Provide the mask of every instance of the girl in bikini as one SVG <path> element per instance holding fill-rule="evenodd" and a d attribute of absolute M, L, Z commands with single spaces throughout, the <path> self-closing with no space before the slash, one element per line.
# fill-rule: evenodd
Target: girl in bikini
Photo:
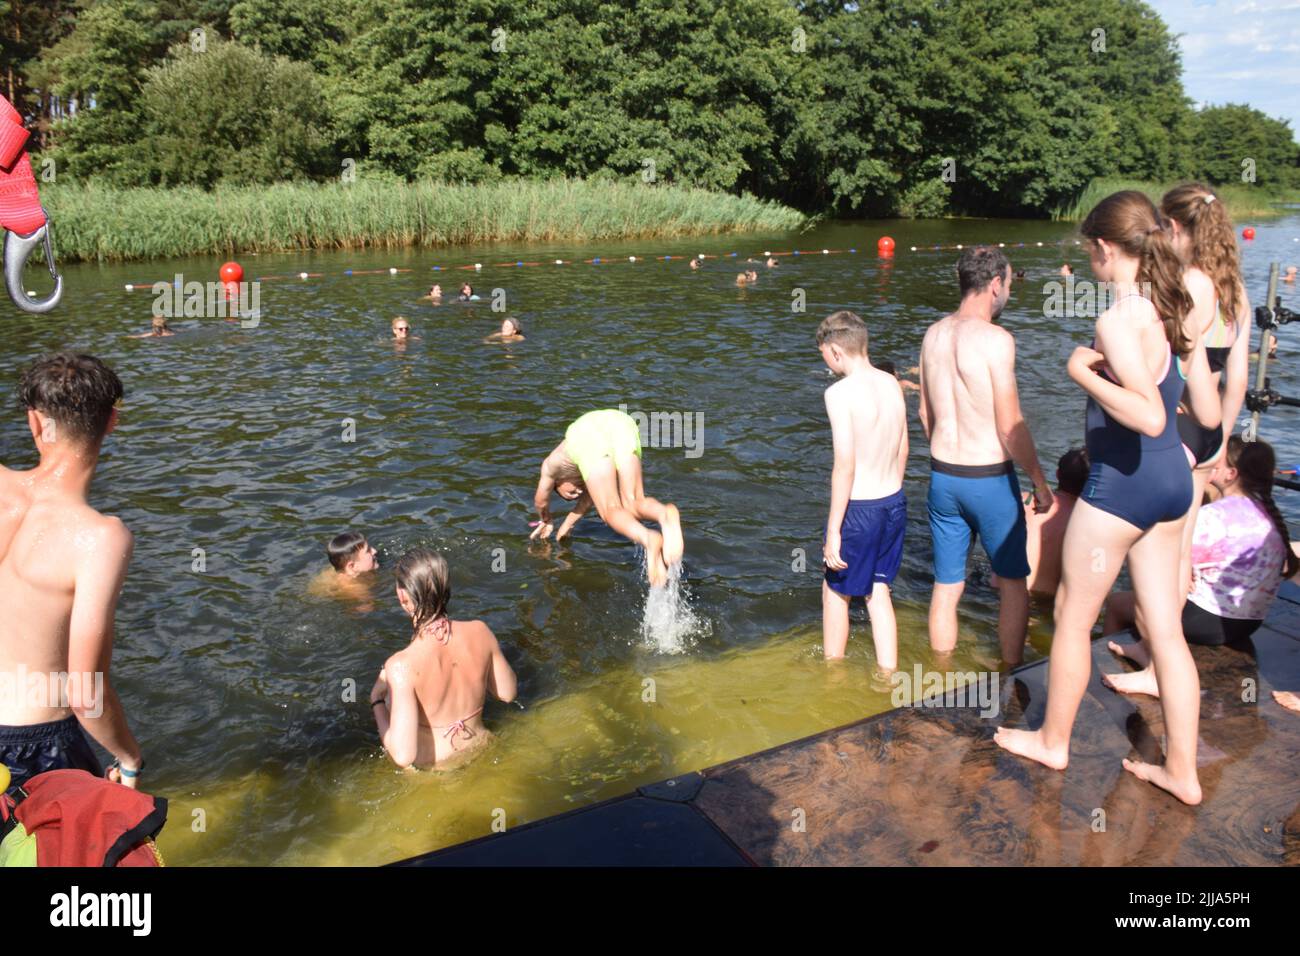
<path fill-rule="evenodd" d="M 382 743 L 390 758 L 400 767 L 441 768 L 480 747 L 492 737 L 483 724 L 481 716 L 487 693 L 506 703 L 515 699 L 517 679 L 491 630 L 481 621 L 451 621 L 446 610 L 450 595 L 449 567 L 441 554 L 418 548 L 407 553 L 395 567 L 397 599 L 413 623 L 410 645 L 388 658 L 369 696 Z"/>
<path fill-rule="evenodd" d="M 1090 633 L 1105 600 L 1127 558 L 1139 612 L 1146 626 L 1168 736 L 1164 765 L 1126 759 L 1123 768 L 1193 805 L 1203 798 L 1195 768 L 1200 682 L 1182 631 L 1178 573 L 1184 521 L 1192 498 L 1191 471 L 1177 431 L 1176 409 L 1185 389 L 1175 356 L 1192 359 L 1195 345 L 1185 334 L 1183 322 L 1192 309 L 1168 222 L 1142 192 L 1123 191 L 1103 199 L 1082 223 L 1095 276 L 1116 290 L 1115 302 L 1097 319 L 1094 348 L 1078 347 L 1067 364 L 1070 377 L 1088 394 L 1086 433 L 1091 472 L 1066 529 L 1062 553 L 1062 580 L 1057 594 L 1045 721 L 1038 731 L 998 729 L 994 740 L 1002 748 L 1059 770 L 1067 767 L 1073 723 L 1087 688 L 1091 669 Z M 1207 396 L 1198 393 L 1193 398 L 1199 408 Z"/>

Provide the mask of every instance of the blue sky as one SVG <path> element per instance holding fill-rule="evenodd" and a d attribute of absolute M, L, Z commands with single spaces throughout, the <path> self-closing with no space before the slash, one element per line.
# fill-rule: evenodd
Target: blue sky
<path fill-rule="evenodd" d="M 1293 133 L 1300 131 L 1300 0 L 1146 0 L 1159 14 L 1174 34 L 1180 34 L 1186 94 L 1199 106 L 1203 104 L 1245 103 L 1273 117 L 1289 120 Z"/>

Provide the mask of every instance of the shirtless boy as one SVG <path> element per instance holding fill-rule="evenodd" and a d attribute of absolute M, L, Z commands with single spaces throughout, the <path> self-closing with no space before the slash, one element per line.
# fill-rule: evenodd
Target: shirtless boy
<path fill-rule="evenodd" d="M 893 374 L 873 367 L 868 356 L 868 331 L 864 322 L 853 312 L 839 311 L 824 319 L 817 332 L 817 342 L 826 365 L 842 378 L 825 391 L 825 404 L 832 431 L 834 459 L 824 551 L 823 614 L 823 643 L 826 660 L 844 657 L 849 631 L 850 598 L 866 597 L 879 670 L 892 673 L 897 667 L 897 627 L 889 589 L 900 567 L 906 519 L 906 500 L 901 489 L 908 451 L 906 409 L 899 383 Z"/>
<path fill-rule="evenodd" d="M 135 789 L 144 761 L 110 677 L 115 610 L 133 549 L 133 536 L 118 518 L 100 514 L 86 502 L 103 441 L 118 423 L 116 405 L 124 393 L 119 378 L 96 357 L 63 353 L 40 358 L 23 376 L 20 393 L 40 462 L 27 472 L 0 468 L 0 600 L 6 610 L 0 621 L 0 667 L 12 692 L 0 695 L 0 762 L 9 767 L 15 787 L 36 774 L 56 769 L 81 769 L 99 775 L 101 767 L 86 737 L 86 732 L 116 758 L 108 777 Z M 68 674 L 67 693 L 28 695 L 32 677 L 42 675 L 47 689 L 53 674 Z"/>
<path fill-rule="evenodd" d="M 345 599 L 360 602 L 359 610 L 367 612 L 373 609 L 373 571 L 378 568 L 377 551 L 360 532 L 348 531 L 335 536 L 327 545 L 327 556 L 331 565 L 319 573 L 309 586 L 309 593 L 319 596 Z"/>
<path fill-rule="evenodd" d="M 485 343 L 510 342 L 524 341 L 526 337 L 523 333 L 520 322 L 513 318 L 505 318 L 499 331 L 488 335 L 485 339 Z"/>
<path fill-rule="evenodd" d="M 613 408 L 586 413 L 570 425 L 563 440 L 543 461 L 534 503 L 540 518 L 529 538 L 545 540 L 554 528 L 548 502 L 553 491 L 576 505 L 557 531 L 556 540 L 562 540 L 593 504 L 606 524 L 614 531 L 646 549 L 647 576 L 652 587 L 665 584 L 670 567 L 681 560 L 684 546 L 678 507 L 646 496 L 643 488 L 640 435 L 637 422 L 630 416 Z M 643 519 L 658 523 L 663 534 L 642 526 Z"/>
<path fill-rule="evenodd" d="M 957 606 L 965 586 L 967 556 L 973 534 L 977 534 L 997 576 L 1000 595 L 999 634 L 1003 660 L 1012 666 L 1022 660 L 1028 617 L 1026 529 L 1015 465 L 1020 466 L 1033 481 L 1035 509 L 1042 513 L 1051 507 L 1052 497 L 1037 458 L 1035 444 L 1021 413 L 1015 376 L 1013 335 L 994 324 L 1009 298 L 1012 272 L 1003 252 L 986 246 L 966 248 L 957 267 L 962 300 L 958 311 L 929 327 L 923 340 L 920 364 L 920 419 L 930 442 L 932 475 L 927 503 L 934 550 L 935 581 L 929 615 L 931 646 L 938 653 L 952 652 L 957 643 Z"/>

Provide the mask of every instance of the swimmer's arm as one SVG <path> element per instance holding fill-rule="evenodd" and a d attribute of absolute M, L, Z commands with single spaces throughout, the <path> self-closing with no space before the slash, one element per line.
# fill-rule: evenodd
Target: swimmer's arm
<path fill-rule="evenodd" d="M 383 671 L 387 674 L 388 688 L 388 705 L 375 705 L 373 709 L 382 745 L 394 763 L 402 769 L 412 765 L 417 757 L 418 737 L 417 703 L 414 688 L 407 665 L 402 661 L 390 660 Z"/>
<path fill-rule="evenodd" d="M 491 662 L 488 685 L 489 691 L 499 700 L 508 704 L 514 700 L 517 692 L 517 678 L 492 631 L 484 625 L 492 645 Z"/>
<path fill-rule="evenodd" d="M 1244 292 L 1239 316 L 1240 332 L 1229 354 L 1224 373 L 1225 388 L 1222 400 L 1223 425 L 1226 438 L 1230 436 L 1243 406 L 1249 379 L 1249 342 L 1252 331 L 1252 314 Z"/>
<path fill-rule="evenodd" d="M 1003 332 L 992 337 L 989 360 L 995 424 L 1001 443 L 1011 458 L 1031 479 L 1036 490 L 1041 491 L 1046 488 L 1046 481 L 1039 462 L 1035 442 L 1024 418 L 1019 400 L 1015 371 L 1015 341 L 1009 333 Z"/>
<path fill-rule="evenodd" d="M 1071 378 L 1113 418 L 1125 427 L 1151 437 L 1159 437 L 1166 425 L 1165 411 L 1155 379 L 1147 367 L 1138 330 L 1126 309 L 1113 308 L 1101 316 L 1096 326 L 1098 348 L 1118 385 L 1095 372 L 1084 360 L 1091 349 L 1076 349 L 1068 365 Z"/>
<path fill-rule="evenodd" d="M 109 677 L 113 646 L 115 610 L 133 550 L 133 538 L 130 531 L 117 518 L 108 518 L 91 532 L 91 543 L 75 575 L 74 596 L 69 628 L 68 670 L 70 675 L 94 675 L 87 681 L 78 680 L 77 689 L 82 692 L 70 699 L 71 709 L 87 732 L 129 770 L 138 768 L 142 760 L 140 748 L 130 730 L 122 706 Z"/>
<path fill-rule="evenodd" d="M 825 404 L 832 431 L 833 455 L 830 501 L 826 530 L 828 537 L 838 537 L 851 493 L 855 470 L 855 459 L 851 410 L 847 402 L 838 395 L 832 394 L 833 385 L 825 394 Z"/>

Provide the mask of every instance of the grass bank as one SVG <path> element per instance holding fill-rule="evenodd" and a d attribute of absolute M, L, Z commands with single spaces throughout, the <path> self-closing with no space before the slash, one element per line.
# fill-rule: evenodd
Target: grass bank
<path fill-rule="evenodd" d="M 1244 184 L 1229 184 L 1213 188 L 1225 204 L 1230 216 L 1234 221 L 1263 218 L 1280 215 L 1290 211 L 1282 207 L 1281 203 L 1300 202 L 1300 193 L 1294 190 L 1272 189 Z M 1093 180 L 1074 201 L 1054 209 L 1052 216 L 1054 220 L 1082 220 L 1100 200 L 1117 191 L 1134 189 L 1146 193 L 1157 205 L 1166 191 L 1186 179 L 1162 183 L 1114 178 L 1099 178 Z"/>
<path fill-rule="evenodd" d="M 805 215 L 776 203 L 703 190 L 622 182 L 561 180 L 508 180 L 478 185 L 362 180 L 349 184 L 290 183 L 255 187 L 220 187 L 209 192 L 194 188 L 115 188 L 91 184 L 47 184 L 41 197 L 54 224 L 57 254 L 61 260 L 133 260 L 190 255 L 375 247 L 433 246 L 489 241 L 574 240 L 681 237 L 717 233 L 792 229 L 805 224 Z"/>

